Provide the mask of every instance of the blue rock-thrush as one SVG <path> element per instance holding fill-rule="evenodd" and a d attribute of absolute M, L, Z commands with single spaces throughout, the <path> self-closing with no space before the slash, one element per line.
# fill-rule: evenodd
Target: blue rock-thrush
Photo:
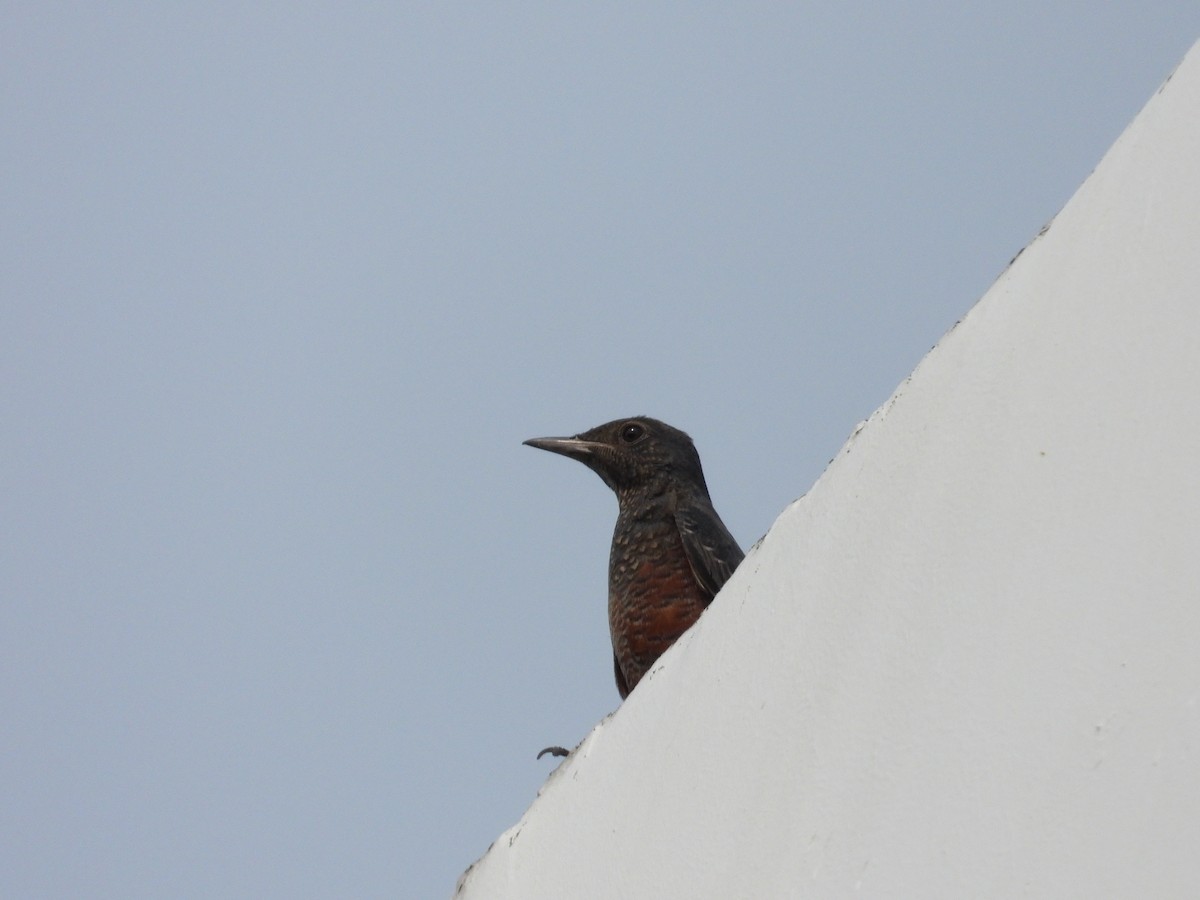
<path fill-rule="evenodd" d="M 610 552 L 608 609 L 616 683 L 622 700 L 632 691 L 656 660 L 696 621 L 745 556 L 713 508 L 695 446 L 688 434 L 647 416 L 612 421 L 570 438 L 535 438 L 523 443 L 576 459 L 595 471 L 617 495 L 619 510 Z"/>

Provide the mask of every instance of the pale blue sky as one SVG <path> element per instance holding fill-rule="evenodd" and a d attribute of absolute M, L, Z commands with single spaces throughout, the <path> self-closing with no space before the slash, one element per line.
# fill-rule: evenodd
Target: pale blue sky
<path fill-rule="evenodd" d="M 573 744 L 617 704 L 605 614 L 605 561 L 616 502 L 585 468 L 520 445 L 527 436 L 575 432 L 623 414 L 649 413 L 689 431 L 698 442 L 717 509 L 745 547 L 758 537 L 1064 202 L 1200 33 L 1200 5 L 1186 2 L 1097 4 L 760 4 L 4 4 L 0 37 L 2 537 L 0 544 L 0 895 L 7 897 L 448 897 L 458 873 L 524 812 L 553 763 L 533 756 L 546 743 Z"/>

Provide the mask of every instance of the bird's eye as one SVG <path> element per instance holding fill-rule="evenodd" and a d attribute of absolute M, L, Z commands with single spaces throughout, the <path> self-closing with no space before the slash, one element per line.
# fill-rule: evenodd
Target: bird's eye
<path fill-rule="evenodd" d="M 639 423 L 632 422 L 623 425 L 620 431 L 620 437 L 623 442 L 628 443 L 633 443 L 639 440 L 645 433 L 645 427 Z"/>

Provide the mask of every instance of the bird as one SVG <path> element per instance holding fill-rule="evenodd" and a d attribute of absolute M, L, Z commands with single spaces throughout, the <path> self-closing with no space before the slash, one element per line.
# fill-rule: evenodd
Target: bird
<path fill-rule="evenodd" d="M 615 420 L 570 437 L 529 438 L 523 444 L 575 459 L 594 471 L 616 495 L 619 506 L 609 557 L 608 611 L 615 681 L 622 701 L 632 692 L 658 658 L 698 619 L 744 558 L 744 553 L 713 507 L 695 444 L 686 433 L 654 418 L 642 416 Z"/>

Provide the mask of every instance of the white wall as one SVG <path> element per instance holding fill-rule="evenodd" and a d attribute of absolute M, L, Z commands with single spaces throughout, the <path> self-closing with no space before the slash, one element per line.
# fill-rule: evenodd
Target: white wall
<path fill-rule="evenodd" d="M 800 897 L 1200 897 L 1200 186 L 1200 49 L 1194 48 L 1062 212 L 848 444 L 808 495 L 787 509 L 702 620 L 622 706 L 555 772 L 528 813 L 462 879 L 460 895 L 475 898 Z"/>

